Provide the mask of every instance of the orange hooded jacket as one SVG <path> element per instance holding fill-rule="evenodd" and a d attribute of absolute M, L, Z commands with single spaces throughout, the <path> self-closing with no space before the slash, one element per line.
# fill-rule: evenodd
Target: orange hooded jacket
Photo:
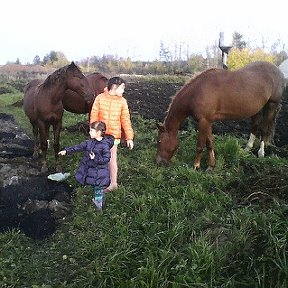
<path fill-rule="evenodd" d="M 103 121 L 106 125 L 106 133 L 112 135 L 117 139 L 121 139 L 121 128 L 123 128 L 125 135 L 126 140 L 133 140 L 134 134 L 131 123 L 130 114 L 128 106 L 127 101 L 124 97 L 120 96 L 114 96 L 109 94 L 107 90 L 100 94 L 95 98 L 91 111 L 90 116 L 90 123 L 97 121 Z"/>

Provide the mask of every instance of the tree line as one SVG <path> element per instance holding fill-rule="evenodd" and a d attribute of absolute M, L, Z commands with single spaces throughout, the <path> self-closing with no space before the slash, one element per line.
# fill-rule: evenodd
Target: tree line
<path fill-rule="evenodd" d="M 173 47 L 169 47 L 160 41 L 159 59 L 152 61 L 132 61 L 130 57 L 124 58 L 113 55 L 91 56 L 76 62 L 81 68 L 84 73 L 94 72 L 96 71 L 107 75 L 124 74 L 137 74 L 146 75 L 151 74 L 155 75 L 170 74 L 193 74 L 201 72 L 209 68 L 216 67 L 222 67 L 221 51 L 217 43 L 206 47 L 205 56 L 201 54 L 195 54 L 190 52 L 188 47 L 183 43 L 175 43 Z M 285 49 L 285 45 L 279 40 L 271 46 L 269 52 L 264 52 L 268 49 L 264 45 L 261 47 L 251 48 L 240 33 L 234 31 L 232 39 L 232 48 L 229 53 L 228 60 L 228 69 L 234 69 L 239 68 L 253 61 L 262 60 L 268 61 L 278 65 L 283 61 L 288 58 L 287 53 Z M 34 58 L 32 64 L 56 68 L 62 67 L 70 63 L 63 52 L 52 50 L 41 59 L 37 54 Z M 19 58 L 15 63 L 20 64 Z"/>

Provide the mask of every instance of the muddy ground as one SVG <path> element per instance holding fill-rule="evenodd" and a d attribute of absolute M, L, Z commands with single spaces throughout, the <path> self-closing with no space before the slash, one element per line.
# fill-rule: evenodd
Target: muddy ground
<path fill-rule="evenodd" d="M 16 125 L 12 116 L 8 114 L 0 114 L 0 208 L 3 207 L 3 199 L 6 189 L 12 184 L 17 185 L 12 189 L 17 197 L 25 190 L 21 189 L 26 181 L 33 179 L 34 191 L 48 187 L 47 180 L 43 181 L 46 175 L 40 175 L 38 163 L 31 159 L 33 142 L 21 128 Z M 247 179 L 244 181 L 231 183 L 227 188 L 227 192 L 235 195 L 235 201 L 240 205 L 246 205 L 254 203 L 269 205 L 278 201 L 287 201 L 288 189 L 288 167 L 273 167 L 264 173 L 259 173 L 260 168 L 255 167 L 249 163 L 240 163 L 247 171 Z M 183 84 L 169 83 L 144 82 L 140 81 L 128 81 L 125 97 L 127 98 L 132 114 L 138 114 L 144 118 L 149 119 L 154 119 L 160 122 L 163 121 L 172 96 L 181 88 Z M 281 157 L 288 157 L 287 149 L 288 141 L 288 131 L 287 127 L 288 111 L 288 93 L 286 93 L 283 102 L 282 108 L 278 116 L 275 137 L 275 147 L 268 150 L 268 154 L 273 153 Z M 215 123 L 213 127 L 214 134 L 232 134 L 238 136 L 248 137 L 249 133 L 249 120 L 231 121 Z M 47 202 L 54 200 L 50 197 Z M 185 128 L 185 122 L 182 127 Z M 40 179 L 39 182 L 34 179 Z M 26 200 L 22 200 L 23 204 Z"/>

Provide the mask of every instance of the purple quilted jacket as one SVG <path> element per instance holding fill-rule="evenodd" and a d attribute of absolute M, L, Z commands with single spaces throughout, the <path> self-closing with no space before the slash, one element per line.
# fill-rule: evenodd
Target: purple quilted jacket
<path fill-rule="evenodd" d="M 110 150 L 114 143 L 114 136 L 107 135 L 100 141 L 94 139 L 90 139 L 77 145 L 65 148 L 67 155 L 72 154 L 76 152 L 85 151 L 85 155 L 81 161 L 76 173 L 75 177 L 78 182 L 84 185 L 86 184 L 100 187 L 105 188 L 109 186 L 110 182 L 110 176 L 108 164 L 110 160 L 111 154 Z M 92 151 L 95 155 L 95 159 L 90 159 L 89 155 Z"/>

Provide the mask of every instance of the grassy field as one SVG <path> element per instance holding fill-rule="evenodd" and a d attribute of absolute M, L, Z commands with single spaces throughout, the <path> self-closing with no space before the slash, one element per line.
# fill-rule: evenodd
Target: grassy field
<path fill-rule="evenodd" d="M 248 183 L 246 179 L 257 176 L 263 177 L 273 169 L 275 175 L 283 174 L 282 170 L 288 166 L 288 159 L 272 156 L 261 159 L 241 149 L 246 140 L 228 136 L 215 138 L 217 166 L 213 174 L 204 173 L 205 165 L 199 173 L 193 170 L 196 135 L 192 125 L 180 133 L 180 147 L 170 167 L 156 167 L 155 162 L 157 132 L 154 121 L 149 121 L 133 116 L 133 125 L 136 133 L 135 148 L 131 151 L 124 147 L 119 149 L 119 189 L 107 195 L 107 206 L 101 215 L 97 213 L 91 203 L 91 195 L 89 187 L 80 187 L 71 176 L 68 181 L 75 187 L 73 199 L 73 214 L 62 222 L 53 236 L 43 241 L 33 241 L 17 230 L 0 234 L 0 287 L 29 287 L 33 288 L 64 287 L 121 287 L 125 288 L 196 287 L 263 287 L 284 288 L 288 287 L 287 217 L 288 213 L 287 198 L 275 199 L 264 205 L 259 202 L 240 201 L 241 197 L 231 187 L 239 187 L 234 183 Z M 10 105 L 22 97 L 20 92 L 0 95 L 0 112 L 13 114 L 17 122 L 31 135 L 30 125 L 21 109 Z M 67 132 L 63 129 L 61 145 L 65 146 L 78 143 L 85 138 L 84 134 Z M 63 158 L 64 171 L 74 174 L 81 155 Z M 74 115 L 65 112 L 64 128 L 87 119 L 87 115 Z M 53 164 L 52 151 L 49 151 L 49 164 Z"/>

